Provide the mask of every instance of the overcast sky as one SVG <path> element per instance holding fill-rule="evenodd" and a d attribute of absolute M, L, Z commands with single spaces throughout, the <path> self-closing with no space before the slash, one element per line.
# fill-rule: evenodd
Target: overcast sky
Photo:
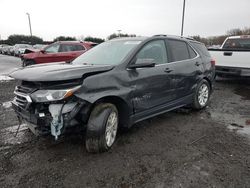
<path fill-rule="evenodd" d="M 77 37 L 82 36 L 91 36 L 104 38 L 120 29 L 124 33 L 134 34 L 144 36 L 149 36 L 157 34 L 165 34 L 180 35 L 182 10 L 183 0 L 89 0 L 0 0 L 0 31 L 1 39 L 5 39 L 12 34 L 22 34 L 29 35 L 28 19 L 26 13 L 29 12 L 31 16 L 32 30 L 34 35 L 41 37 L 45 40 L 51 40 L 60 35 Z M 191 36 L 195 35 L 206 36 L 211 36 L 225 34 L 228 29 L 235 28 L 239 28 L 250 27 L 250 0 L 186 0 L 186 12 L 184 32 L 184 36 Z"/>

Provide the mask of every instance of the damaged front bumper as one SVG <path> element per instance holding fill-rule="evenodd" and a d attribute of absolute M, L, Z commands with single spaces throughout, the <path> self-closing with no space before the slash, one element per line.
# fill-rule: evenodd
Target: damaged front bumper
<path fill-rule="evenodd" d="M 84 101 L 76 102 L 68 102 L 48 104 L 29 104 L 29 108 L 24 108 L 18 104 L 15 98 L 12 103 L 12 106 L 19 118 L 21 118 L 24 123 L 26 123 L 30 130 L 36 135 L 46 135 L 50 134 L 54 136 L 56 140 L 63 132 L 64 132 L 65 128 L 74 126 L 80 123 L 75 118 L 78 113 L 83 107 L 86 103 Z"/>

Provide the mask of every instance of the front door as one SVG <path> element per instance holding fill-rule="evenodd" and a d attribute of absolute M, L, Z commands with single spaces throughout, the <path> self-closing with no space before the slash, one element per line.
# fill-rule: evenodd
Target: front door
<path fill-rule="evenodd" d="M 46 48 L 45 48 L 44 52 L 40 52 L 39 56 L 37 58 L 37 63 L 42 63 L 55 62 L 59 62 L 58 55 L 59 50 L 60 46 L 60 44 L 56 43 L 51 45 Z"/>
<path fill-rule="evenodd" d="M 142 48 L 137 54 L 135 58 L 135 63 L 141 63 L 152 60 L 156 63 L 155 67 L 151 67 L 132 69 L 128 70 L 130 75 L 131 81 L 134 86 L 133 97 L 132 101 L 134 108 L 134 112 L 137 113 L 148 111 L 163 107 L 171 101 L 175 99 L 173 82 L 174 72 L 173 68 L 168 63 L 168 57 L 165 42 L 164 40 L 155 40 L 147 43 Z"/>

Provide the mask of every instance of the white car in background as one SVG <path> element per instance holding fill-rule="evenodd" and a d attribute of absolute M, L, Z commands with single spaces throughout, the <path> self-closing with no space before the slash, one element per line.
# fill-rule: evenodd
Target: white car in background
<path fill-rule="evenodd" d="M 26 49 L 31 48 L 32 48 L 32 46 L 28 44 L 17 44 L 15 45 L 14 46 L 14 56 L 18 56 L 18 57 L 24 53 Z"/>
<path fill-rule="evenodd" d="M 250 77 L 250 35 L 244 35 L 242 36 L 233 36 L 226 38 L 220 49 L 209 49 L 210 55 L 215 59 L 216 63 L 216 75 L 221 76 L 245 76 Z"/>

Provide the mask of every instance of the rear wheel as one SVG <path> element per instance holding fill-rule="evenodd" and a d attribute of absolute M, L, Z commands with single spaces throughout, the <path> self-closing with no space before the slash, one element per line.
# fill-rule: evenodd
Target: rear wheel
<path fill-rule="evenodd" d="M 117 133 L 119 120 L 117 108 L 113 104 L 109 103 L 101 103 L 97 105 L 96 105 L 92 111 L 87 125 L 86 136 L 86 148 L 88 152 L 94 152 L 92 153 L 103 152 L 108 150 L 111 148 L 115 141 Z"/>
<path fill-rule="evenodd" d="M 193 108 L 199 110 L 205 108 L 207 105 L 208 104 L 211 93 L 211 90 L 210 85 L 207 80 L 202 80 L 197 86 L 193 100 L 193 105 L 192 103 Z"/>

